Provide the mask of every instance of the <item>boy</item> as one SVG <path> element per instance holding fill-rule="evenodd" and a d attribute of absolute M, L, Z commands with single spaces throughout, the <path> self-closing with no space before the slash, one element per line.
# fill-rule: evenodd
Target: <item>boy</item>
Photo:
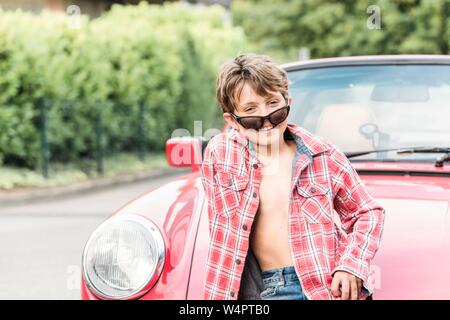
<path fill-rule="evenodd" d="M 202 181 L 208 201 L 209 228 L 211 239 L 206 268 L 204 295 L 205 299 L 332 299 L 353 300 L 371 298 L 372 288 L 368 280 L 370 263 L 379 247 L 384 221 L 384 210 L 371 197 L 345 155 L 332 144 L 296 125 L 286 123 L 292 100 L 288 93 L 288 81 L 286 72 L 275 65 L 268 56 L 248 54 L 242 55 L 222 65 L 217 80 L 216 96 L 229 130 L 212 138 L 205 150 L 202 166 Z"/>

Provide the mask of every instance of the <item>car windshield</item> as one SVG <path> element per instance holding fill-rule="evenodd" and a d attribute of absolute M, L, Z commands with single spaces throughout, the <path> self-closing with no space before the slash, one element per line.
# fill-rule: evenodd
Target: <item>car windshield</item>
<path fill-rule="evenodd" d="M 290 83 L 289 88 L 293 101 L 289 122 L 297 124 L 318 135 L 332 142 L 344 152 L 351 152 L 371 150 L 425 146 L 450 147 L 450 65 L 372 65 L 366 66 L 329 67 L 292 71 L 288 72 Z M 371 153 L 351 160 L 403 161 L 434 161 L 439 154 L 399 154 L 395 152 Z"/>

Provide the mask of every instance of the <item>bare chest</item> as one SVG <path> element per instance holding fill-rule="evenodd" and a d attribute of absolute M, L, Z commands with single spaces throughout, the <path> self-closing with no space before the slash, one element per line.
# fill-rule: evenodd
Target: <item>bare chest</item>
<path fill-rule="evenodd" d="M 260 202 L 259 211 L 265 214 L 271 213 L 280 215 L 281 214 L 287 213 L 288 209 L 291 189 L 292 167 L 292 161 L 293 157 L 285 157 L 276 163 L 263 167 L 262 171 L 262 175 L 259 193 L 260 195 Z"/>

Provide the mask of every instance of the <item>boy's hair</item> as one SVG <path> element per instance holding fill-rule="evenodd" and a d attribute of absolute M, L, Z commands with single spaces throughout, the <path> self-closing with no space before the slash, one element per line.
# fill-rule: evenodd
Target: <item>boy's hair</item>
<path fill-rule="evenodd" d="M 268 55 L 246 54 L 241 54 L 234 59 L 223 64 L 220 69 L 216 82 L 216 99 L 223 112 L 231 112 L 235 111 L 237 107 L 237 103 L 245 83 L 248 83 L 257 94 L 264 97 L 268 96 L 269 92 L 280 92 L 287 100 L 288 90 L 288 80 L 286 71 L 277 66 Z"/>

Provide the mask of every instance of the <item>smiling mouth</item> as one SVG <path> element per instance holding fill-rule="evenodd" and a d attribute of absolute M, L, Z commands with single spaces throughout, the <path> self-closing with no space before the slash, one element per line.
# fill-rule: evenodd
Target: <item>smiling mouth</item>
<path fill-rule="evenodd" d="M 273 126 L 271 127 L 266 128 L 262 128 L 258 131 L 264 132 L 268 132 L 274 128 Z"/>

